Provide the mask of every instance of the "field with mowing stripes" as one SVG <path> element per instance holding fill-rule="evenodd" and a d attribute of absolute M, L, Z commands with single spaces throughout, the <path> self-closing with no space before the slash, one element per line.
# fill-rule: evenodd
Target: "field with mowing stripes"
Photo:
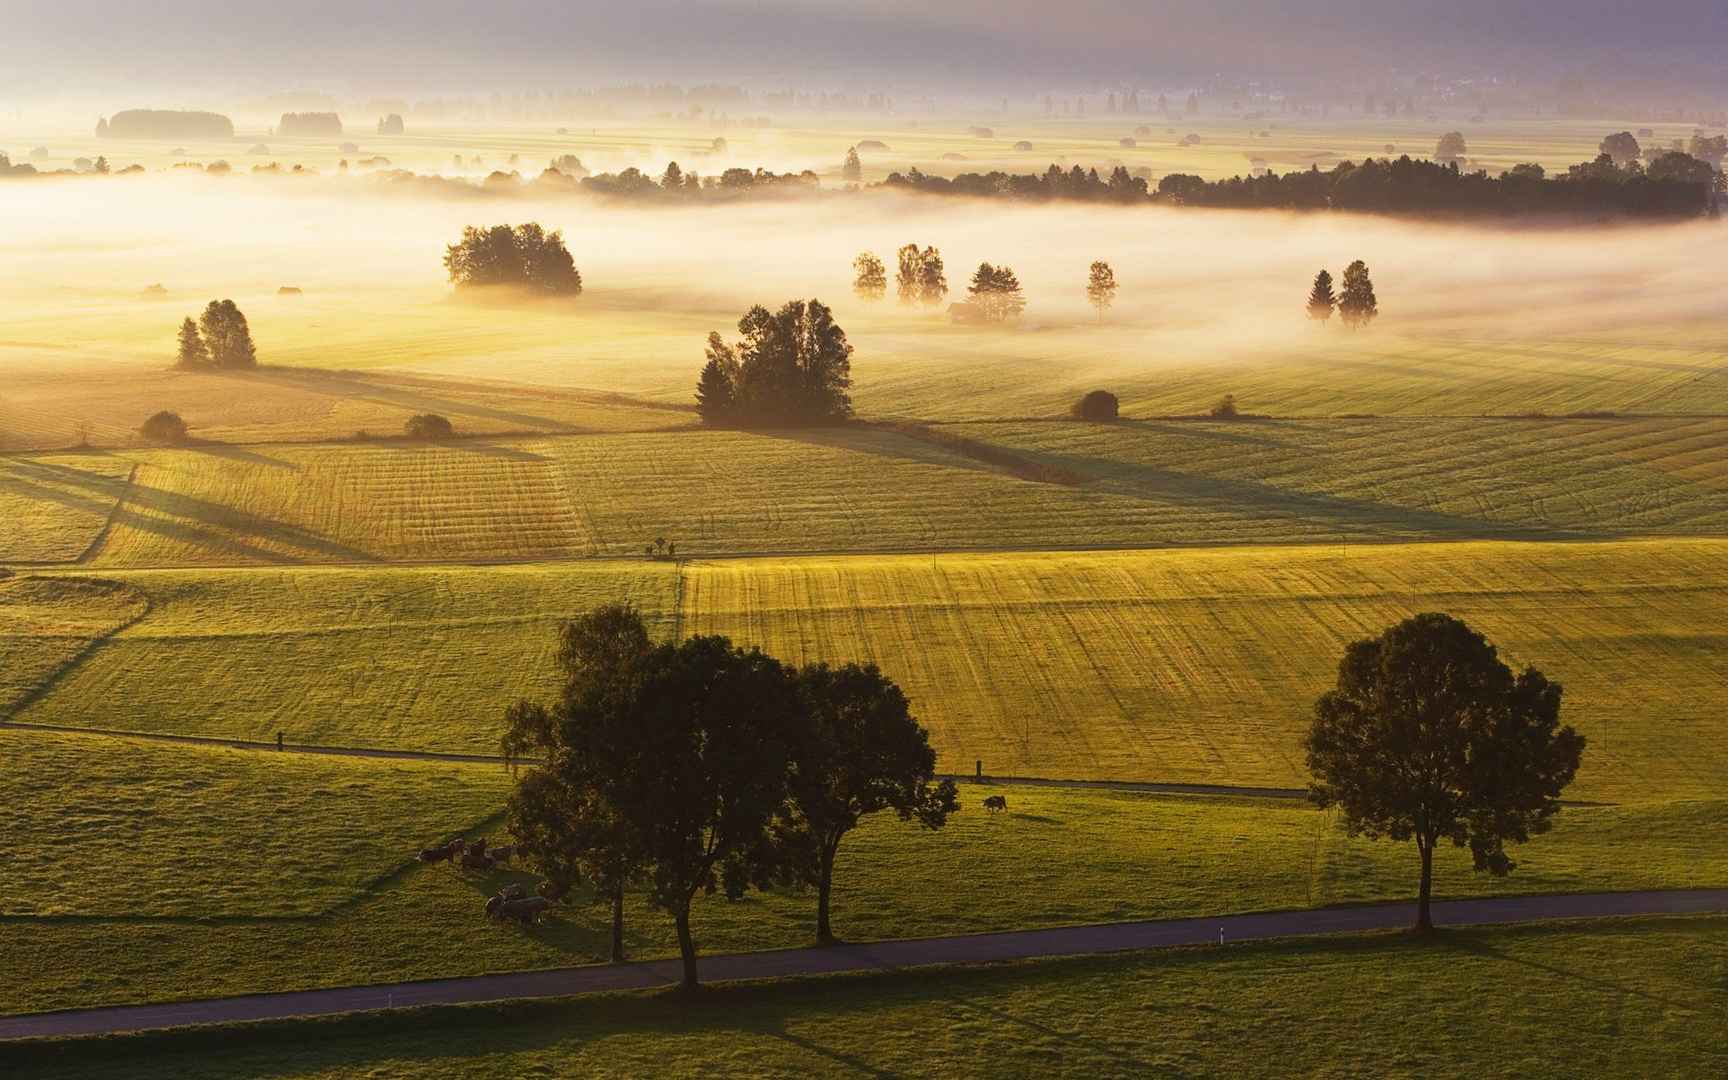
<path fill-rule="evenodd" d="M 1574 796 L 1623 802 L 1718 795 L 1728 780 L 1728 733 L 1708 704 L 1724 694 L 1722 606 L 1728 603 L 1728 543 L 1699 540 L 1592 544 L 1487 543 L 984 555 L 869 556 L 640 563 L 612 560 L 512 567 L 110 572 L 152 601 L 150 616 L 102 643 L 13 718 L 28 722 L 268 739 L 280 730 L 299 742 L 490 752 L 502 707 L 515 696 L 551 692 L 550 651 L 558 621 L 599 600 L 633 597 L 662 634 L 712 632 L 762 646 L 789 661 L 871 659 L 906 687 L 948 770 L 969 773 L 979 758 L 993 774 L 1297 787 L 1306 781 L 1298 740 L 1345 644 L 1417 611 L 1447 610 L 1480 627 L 1516 664 L 1535 664 L 1566 687 L 1566 717 L 1592 740 Z"/>
<path fill-rule="evenodd" d="M 401 443 L 231 446 L 0 458 L 0 496 L 17 512 L 7 525 L 15 561 L 81 559 L 105 567 L 635 556 L 655 536 L 669 537 L 688 555 L 1396 541 L 1432 539 L 1604 539 L 1618 536 L 1728 536 L 1728 419 L 1696 418 L 1467 420 L 1424 418 L 1219 423 L 1195 421 L 961 423 L 934 426 L 935 439 L 869 426 L 817 433 L 643 432 L 411 445 Z M 999 456 L 987 461 L 952 442 L 957 436 Z"/>
<path fill-rule="evenodd" d="M 504 883 L 536 880 L 517 870 L 482 874 L 412 864 L 414 850 L 451 834 L 492 833 L 511 778 L 501 766 L 327 758 L 0 729 L 0 823 L 11 838 L 0 880 L 0 951 L 39 977 L 0 982 L 0 1013 L 596 962 L 605 956 L 607 910 L 580 899 L 528 934 L 481 922 L 478 906 Z M 1416 857 L 1406 846 L 1350 840 L 1331 817 L 1296 801 L 1165 795 L 1138 792 L 965 784 L 962 812 L 934 834 L 885 816 L 869 819 L 841 848 L 835 896 L 837 932 L 861 940 L 1403 898 L 1411 889 Z M 1446 849 L 1436 861 L 1440 895 L 1719 885 L 1728 882 L 1728 850 L 1710 840 L 1728 818 L 1728 803 L 1701 801 L 1645 806 L 1566 808 L 1552 833 L 1515 853 L 1520 868 L 1507 880 L 1473 874 L 1466 853 Z M 813 933 L 814 895 L 796 889 L 701 901 L 695 923 L 705 948 L 724 951 L 805 945 Z M 670 921 L 632 896 L 627 926 L 634 956 L 675 954 Z M 989 793 L 1007 793 L 1009 813 L 986 815 L 978 804 Z"/>
<path fill-rule="evenodd" d="M 102 639 L 144 616 L 150 607 L 144 591 L 115 581 L 67 576 L 49 577 L 15 576 L 0 579 L 0 718 L 4 718 L 32 697 L 45 691 Z"/>

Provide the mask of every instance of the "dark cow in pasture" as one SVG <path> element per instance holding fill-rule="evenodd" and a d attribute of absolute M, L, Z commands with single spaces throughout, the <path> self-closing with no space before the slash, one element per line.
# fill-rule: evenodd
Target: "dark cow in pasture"
<path fill-rule="evenodd" d="M 460 838 L 455 838 L 442 845 L 421 849 L 416 857 L 419 862 L 431 864 L 449 861 L 464 849 L 464 841 Z"/>
<path fill-rule="evenodd" d="M 486 902 L 485 912 L 488 917 L 499 920 L 514 920 L 526 926 L 538 922 L 553 905 L 553 901 L 543 897 L 537 896 L 506 900 L 501 894 L 492 897 Z"/>
<path fill-rule="evenodd" d="M 995 813 L 1007 810 L 1007 801 L 1005 795 L 994 795 L 985 798 L 983 801 L 983 806 L 988 812 Z"/>

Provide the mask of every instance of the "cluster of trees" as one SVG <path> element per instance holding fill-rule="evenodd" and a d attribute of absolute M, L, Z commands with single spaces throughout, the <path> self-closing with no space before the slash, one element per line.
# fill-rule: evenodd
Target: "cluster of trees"
<path fill-rule="evenodd" d="M 999 171 L 987 173 L 963 173 L 951 179 L 925 174 L 913 166 L 907 173 L 892 172 L 880 186 L 927 193 L 1035 200 L 1069 200 L 1128 203 L 1145 201 L 1149 196 L 1147 177 L 1132 175 L 1125 166 L 1116 166 L 1106 178 L 1102 178 L 1096 169 L 1086 170 L 1077 165 L 1066 171 L 1053 163 L 1043 174 L 1011 174 Z"/>
<path fill-rule="evenodd" d="M 850 363 L 853 348 L 827 306 L 815 300 L 789 302 L 772 314 L 763 306 L 752 307 L 738 322 L 740 341 L 728 345 L 717 332 L 710 334 L 696 393 L 697 410 L 704 425 L 728 427 L 779 427 L 824 425 L 843 422 L 852 415 Z"/>
<path fill-rule="evenodd" d="M 213 112 L 141 109 L 117 112 L 112 119 L 100 118 L 95 133 L 100 138 L 137 139 L 226 139 L 234 137 L 234 125 L 228 117 Z"/>
<path fill-rule="evenodd" d="M 512 286 L 547 295 L 572 296 L 582 293 L 583 282 L 559 231 L 546 232 L 537 222 L 518 226 L 500 225 L 487 228 L 465 227 L 460 242 L 447 246 L 444 262 L 450 279 L 459 289 L 489 286 Z"/>
<path fill-rule="evenodd" d="M 831 892 L 838 852 L 846 836 L 868 815 L 889 811 L 934 830 L 958 807 L 953 781 L 935 781 L 935 754 L 900 688 L 873 666 L 813 664 L 799 669 L 715 635 L 655 646 L 637 610 L 612 604 L 591 611 L 562 628 L 556 658 L 564 686 L 553 705 L 521 701 L 509 708 L 502 750 L 510 760 L 543 762 L 521 774 L 508 804 L 509 827 L 525 857 L 555 884 L 586 887 L 612 907 L 612 957 L 623 959 L 623 900 L 627 889 L 639 889 L 675 922 L 687 991 L 699 983 L 690 908 L 699 893 L 741 897 L 749 888 L 801 883 L 817 891 L 817 940 L 832 942 Z"/>
<path fill-rule="evenodd" d="M 245 316 L 232 300 L 212 300 L 196 323 L 189 317 L 183 320 L 178 332 L 177 362 L 179 367 L 190 369 L 249 369 L 257 366 L 256 351 Z"/>
<path fill-rule="evenodd" d="M 1645 167 L 1634 161 L 1621 166 L 1608 154 L 1570 169 L 1565 175 L 1550 178 L 1539 164 L 1520 164 L 1497 178 L 1484 171 L 1464 172 L 1456 164 L 1412 159 L 1369 159 L 1359 164 L 1345 162 L 1324 173 L 1316 165 L 1307 171 L 1208 182 L 1197 176 L 1172 173 L 1158 182 L 1158 198 L 1181 205 L 1238 208 L 1324 209 L 1406 213 L 1529 213 L 1618 214 L 1647 217 L 1697 216 L 1713 211 L 1722 180 L 1707 163 L 1680 152 L 1669 152 Z"/>
<path fill-rule="evenodd" d="M 920 249 L 916 244 L 907 244 L 897 251 L 896 290 L 901 304 L 920 303 L 930 305 L 939 304 L 949 291 L 943 260 L 940 251 L 931 245 Z"/>
<path fill-rule="evenodd" d="M 278 135 L 301 136 L 340 136 L 343 132 L 343 126 L 338 114 L 331 112 L 309 112 L 305 113 L 283 113 L 275 130 Z"/>
<path fill-rule="evenodd" d="M 376 132 L 380 135 L 401 135 L 405 133 L 405 123 L 403 117 L 396 113 L 392 113 L 377 122 Z"/>
<path fill-rule="evenodd" d="M 1027 304 L 1019 281 L 1011 268 L 982 262 L 973 274 L 968 289 L 968 316 L 982 322 L 1000 323 L 1018 319 Z"/>
<path fill-rule="evenodd" d="M 1330 320 L 1335 310 L 1345 327 L 1356 329 L 1366 326 L 1378 315 L 1377 298 L 1368 268 L 1362 260 L 1355 260 L 1344 271 L 1341 293 L 1335 294 L 1332 275 L 1324 268 L 1317 273 L 1307 300 L 1306 311 L 1309 318 L 1322 323 Z"/>
<path fill-rule="evenodd" d="M 673 161 L 657 179 L 632 166 L 616 173 L 591 174 L 573 157 L 566 155 L 571 160 L 564 167 L 556 160 L 537 180 L 541 186 L 560 186 L 615 198 L 657 201 L 672 199 L 725 199 L 764 191 L 808 190 L 819 186 L 819 176 L 809 169 L 799 173 L 776 173 L 764 169 L 728 168 L 718 175 L 704 177 L 693 171 L 686 171 Z M 510 178 L 513 174 L 492 174 Z"/>

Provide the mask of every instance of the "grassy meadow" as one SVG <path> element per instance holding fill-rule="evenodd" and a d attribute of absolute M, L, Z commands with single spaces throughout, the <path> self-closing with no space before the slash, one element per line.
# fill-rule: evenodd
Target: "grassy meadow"
<path fill-rule="evenodd" d="M 444 1009 L 44 1045 L 21 1053 L 19 1076 L 60 1076 L 68 1066 L 92 1077 L 213 1077 L 240 1074 L 329 1078 L 404 1076 L 643 1075 L 697 1076 L 741 1072 L 787 1075 L 920 1075 L 938 1058 L 947 1074 L 970 1077 L 1176 1074 L 1551 1077 L 1711 1076 L 1728 1064 L 1718 1035 L 1728 1003 L 1728 920 L 1697 917 L 1459 930 L 1424 943 L 1395 935 L 1258 943 L 1145 954 L 797 981 L 716 989 L 694 1004 L 654 993 Z"/>
<path fill-rule="evenodd" d="M 413 852 L 450 835 L 495 833 L 510 777 L 502 766 L 327 758 L 0 729 L 0 752 L 14 765 L 0 776 L 0 826 L 17 838 L 0 882 L 0 950 L 34 978 L 6 982 L 0 1013 L 417 978 L 601 961 L 607 949 L 607 909 L 578 899 L 529 931 L 488 924 L 477 916 L 484 897 L 506 882 L 536 880 L 516 869 L 484 874 L 414 864 Z M 1329 815 L 1296 801 L 967 783 L 961 789 L 963 808 L 940 832 L 928 832 L 885 815 L 870 819 L 843 845 L 836 879 L 835 924 L 843 938 L 863 940 L 1402 899 L 1414 888 L 1415 853 L 1408 845 L 1351 840 Z M 1552 832 L 1514 853 L 1519 869 L 1503 880 L 1472 873 L 1467 853 L 1447 849 L 1437 861 L 1437 892 L 1443 896 L 1721 885 L 1728 880 L 1728 853 L 1709 839 L 1728 817 L 1728 804 L 1718 801 L 1565 808 Z M 695 927 L 705 950 L 728 951 L 801 945 L 813 937 L 814 894 L 788 890 L 699 903 Z M 633 956 L 675 955 L 670 920 L 632 897 L 627 922 Z M 1008 814 L 987 815 L 979 804 L 991 792 L 1008 795 Z"/>

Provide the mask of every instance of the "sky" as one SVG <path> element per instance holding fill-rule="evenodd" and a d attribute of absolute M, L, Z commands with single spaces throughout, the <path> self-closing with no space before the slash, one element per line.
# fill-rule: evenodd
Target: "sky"
<path fill-rule="evenodd" d="M 230 86 L 251 91 L 313 85 L 352 93 L 596 85 L 624 80 L 717 81 L 859 90 L 876 86 L 1006 88 L 1033 81 L 1136 78 L 1167 86 L 1218 72 L 1322 75 L 1376 69 L 1493 65 L 1512 69 L 1666 73 L 1678 78 L 1721 79 L 1713 52 L 1728 35 L 1728 4 L 1721 0 L 1069 0 L 945 0 L 626 0 L 604 4 L 586 0 L 152 0 L 0 0 L 0 93 L 13 98 L 118 86 Z"/>

